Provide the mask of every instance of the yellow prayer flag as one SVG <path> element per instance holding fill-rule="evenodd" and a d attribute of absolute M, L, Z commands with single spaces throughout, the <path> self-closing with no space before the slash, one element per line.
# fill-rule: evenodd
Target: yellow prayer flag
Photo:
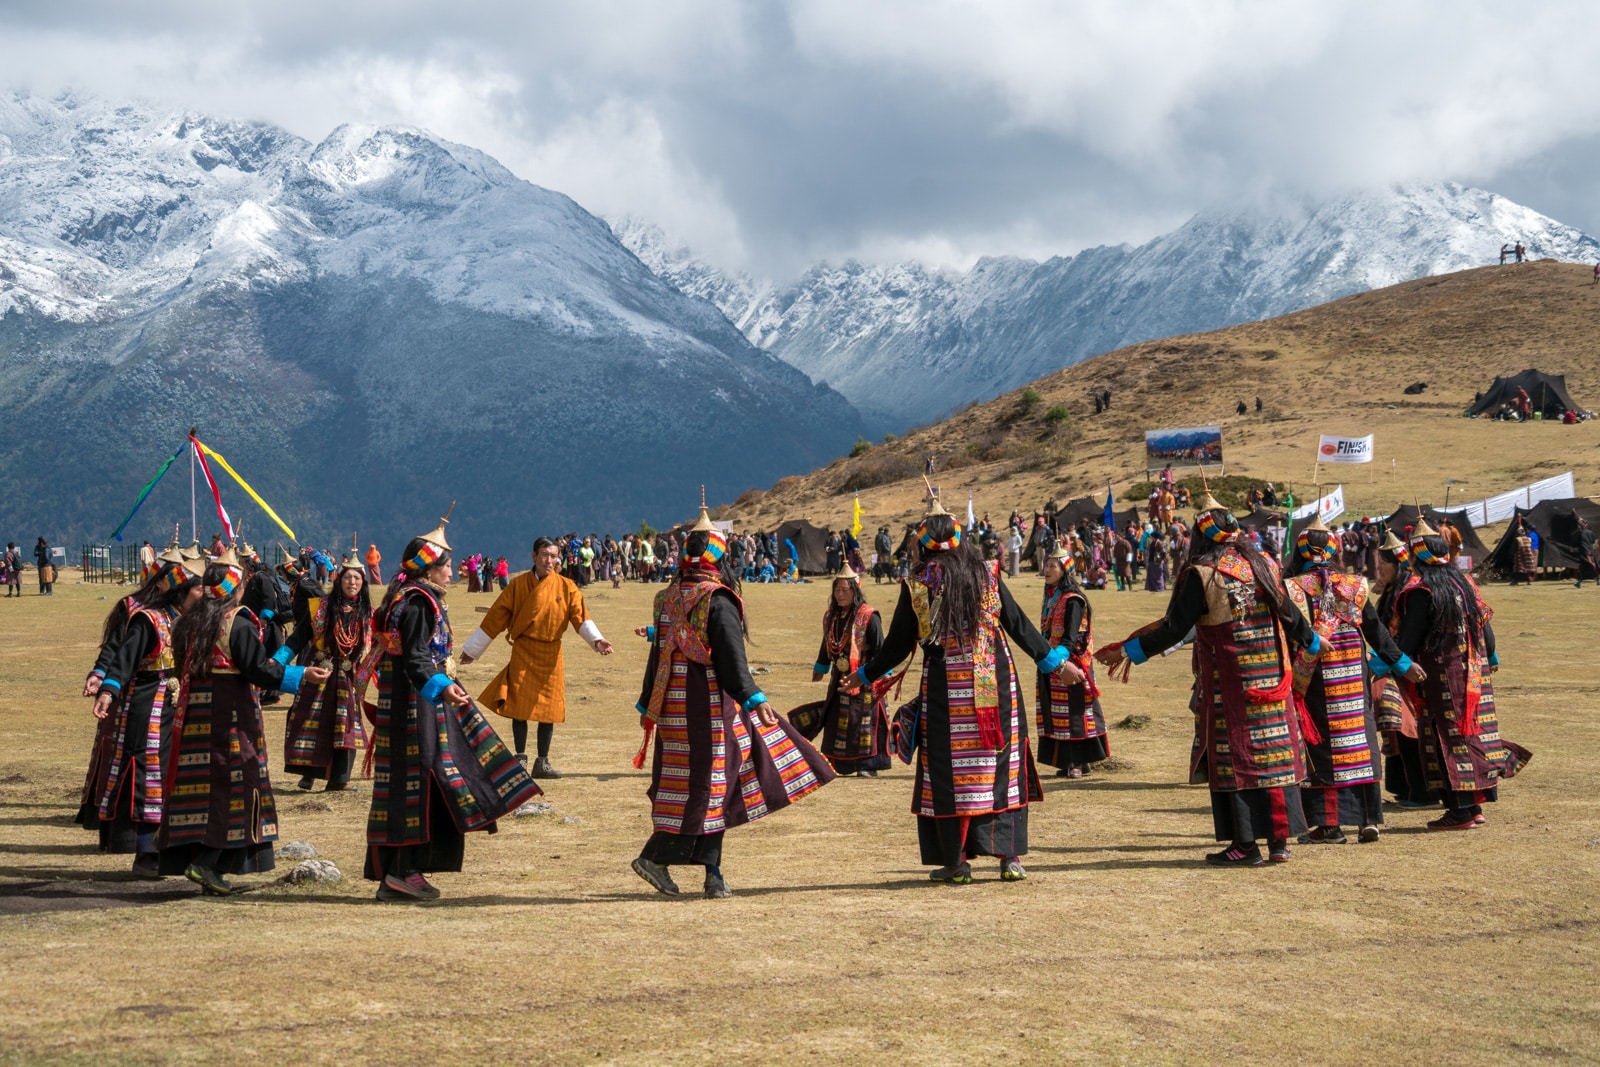
<path fill-rule="evenodd" d="M 862 530 L 862 518 L 863 514 L 859 499 L 858 493 L 854 499 L 851 531 L 853 536 L 858 538 Z"/>
<path fill-rule="evenodd" d="M 247 493 L 288 536 L 293 541 L 298 539 L 293 532 L 264 500 L 231 467 L 221 455 L 195 438 L 195 442 L 204 452 L 209 457 L 217 462 Z"/>

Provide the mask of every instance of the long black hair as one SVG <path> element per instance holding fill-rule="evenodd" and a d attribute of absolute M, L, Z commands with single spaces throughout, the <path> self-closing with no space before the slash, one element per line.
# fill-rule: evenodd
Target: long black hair
<path fill-rule="evenodd" d="M 211 674 L 211 657 L 220 637 L 222 625 L 227 614 L 236 607 L 243 588 L 242 584 L 229 596 L 218 598 L 204 595 L 200 602 L 182 615 L 173 627 L 171 634 L 175 664 L 186 678 L 205 678 Z M 226 576 L 227 566 L 212 562 L 206 569 L 202 582 L 209 586 L 220 584 Z"/>
<path fill-rule="evenodd" d="M 1390 619 L 1395 602 L 1401 589 L 1405 586 L 1410 575 L 1411 567 L 1409 556 L 1403 557 L 1393 550 L 1379 548 L 1379 560 L 1393 564 L 1396 568 L 1395 579 L 1385 587 L 1379 598 L 1376 610 L 1380 620 L 1386 622 Z"/>
<path fill-rule="evenodd" d="M 387 588 L 376 615 L 386 625 L 390 611 L 395 601 L 406 588 L 424 580 L 422 571 L 410 573 L 402 566 L 397 571 Z M 428 542 L 424 537 L 415 537 L 408 542 L 403 551 L 401 559 L 405 560 L 414 559 Z M 446 551 L 429 568 L 441 565 L 450 566 L 453 561 L 450 551 Z"/>
<path fill-rule="evenodd" d="M 1229 546 L 1234 546 L 1249 564 L 1254 575 L 1256 587 L 1278 617 L 1287 622 L 1290 609 L 1281 581 L 1275 577 L 1276 571 L 1271 560 L 1245 536 L 1239 533 L 1237 521 L 1230 512 L 1213 512 L 1220 528 L 1235 534 L 1230 540 L 1219 542 L 1213 541 L 1197 528 L 1191 534 L 1186 567 L 1197 565 L 1215 565 Z M 1182 581 L 1173 584 L 1172 600 L 1175 604 L 1182 591 Z"/>
<path fill-rule="evenodd" d="M 939 601 L 936 615 L 932 622 L 932 636 L 972 637 L 981 622 L 983 592 L 986 582 L 984 562 L 973 548 L 964 540 L 953 548 L 933 551 L 921 550 L 923 573 L 934 580 L 928 584 Z M 950 515 L 932 515 L 924 520 L 923 528 L 930 539 L 936 542 L 948 542 L 957 532 L 956 522 Z"/>
<path fill-rule="evenodd" d="M 1452 563 L 1423 564 L 1414 569 L 1429 594 L 1433 615 L 1433 623 L 1425 645 L 1427 650 L 1436 654 L 1442 653 L 1454 646 L 1461 628 L 1466 627 L 1475 635 L 1481 631 L 1482 620 L 1476 592 L 1464 574 Z M 1441 536 L 1426 536 L 1423 541 L 1429 551 L 1442 561 L 1448 558 L 1448 542 Z"/>
<path fill-rule="evenodd" d="M 195 579 L 186 574 L 183 583 L 169 590 L 164 587 L 169 568 L 177 570 L 178 564 L 166 563 L 129 597 L 119 599 L 110 610 L 103 625 L 101 641 L 102 646 L 124 635 L 131 617 L 129 601 L 133 601 L 133 608 L 175 608 L 182 603 L 194 585 Z"/>
<path fill-rule="evenodd" d="M 853 580 L 842 578 L 834 578 L 834 586 L 830 588 L 827 616 L 830 624 L 842 616 L 854 618 L 855 612 L 866 603 L 865 596 L 858 580 Z M 834 589 L 839 581 L 847 581 L 852 588 L 852 602 L 849 607 L 841 608 L 834 597 Z"/>
<path fill-rule="evenodd" d="M 326 601 L 329 624 L 340 614 L 346 605 L 352 607 L 359 621 L 361 641 L 365 642 L 370 633 L 373 617 L 370 586 L 365 569 L 341 567 L 334 579 Z M 347 597 L 343 590 L 343 576 L 347 571 L 361 576 L 361 589 L 355 597 Z M 329 635 L 325 635 L 325 640 L 330 640 Z"/>
<path fill-rule="evenodd" d="M 700 574 L 708 573 L 702 565 L 685 567 L 685 561 L 692 560 L 697 561 L 706 550 L 710 536 L 709 530 L 690 531 L 685 540 L 679 556 L 678 582 L 682 583 L 689 575 L 690 570 Z M 742 591 L 742 578 L 739 568 L 734 564 L 731 551 L 725 551 L 719 560 L 715 572 L 718 581 L 737 596 Z M 751 637 L 745 612 L 740 611 L 740 628 L 747 639 Z"/>

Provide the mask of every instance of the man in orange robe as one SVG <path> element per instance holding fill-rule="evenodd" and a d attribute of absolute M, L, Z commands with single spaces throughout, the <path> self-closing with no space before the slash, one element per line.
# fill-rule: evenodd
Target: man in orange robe
<path fill-rule="evenodd" d="M 533 547 L 534 570 L 518 575 L 501 591 L 480 626 L 462 646 L 462 665 L 468 664 L 481 657 L 495 638 L 503 633 L 512 647 L 510 660 L 478 698 L 482 706 L 513 720 L 513 740 L 518 759 L 526 765 L 528 722 L 538 722 L 537 755 L 529 773 L 535 778 L 550 779 L 562 777 L 548 759 L 554 724 L 565 721 L 564 671 L 561 638 L 569 625 L 600 655 L 609 655 L 614 650 L 589 616 L 578 585 L 560 573 L 561 549 L 553 540 L 540 537 Z"/>

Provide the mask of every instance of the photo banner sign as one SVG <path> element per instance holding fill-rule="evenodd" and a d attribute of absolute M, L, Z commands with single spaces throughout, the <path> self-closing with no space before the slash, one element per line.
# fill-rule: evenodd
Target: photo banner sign
<path fill-rule="evenodd" d="M 1156 470 L 1170 464 L 1175 468 L 1188 467 L 1221 466 L 1223 457 L 1220 425 L 1145 431 L 1147 470 Z"/>
<path fill-rule="evenodd" d="M 1357 464 L 1369 463 L 1373 461 L 1373 446 L 1374 436 L 1370 434 L 1364 437 L 1349 437 L 1321 434 L 1318 450 L 1318 461 L 1322 463 L 1334 463 Z"/>

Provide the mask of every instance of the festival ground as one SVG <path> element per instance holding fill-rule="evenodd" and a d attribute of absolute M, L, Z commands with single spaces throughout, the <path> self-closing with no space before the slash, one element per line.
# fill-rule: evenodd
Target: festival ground
<path fill-rule="evenodd" d="M 1187 653 L 1150 663 L 1104 697 L 1111 722 L 1148 714 L 1148 727 L 1111 731 L 1118 768 L 1080 782 L 1046 779 L 1047 801 L 1034 810 L 1027 882 L 1003 885 L 987 861 L 971 887 L 932 886 L 918 863 L 908 769 L 834 783 L 789 811 L 728 835 L 725 872 L 737 896 L 726 902 L 658 897 L 627 868 L 649 831 L 644 775 L 628 763 L 640 740 L 634 705 L 646 646 L 628 631 L 645 620 L 653 587 L 590 587 L 591 610 L 620 652 L 605 660 L 568 638 L 569 722 L 555 732 L 553 814 L 505 821 L 498 836 L 472 835 L 464 874 L 437 877 L 446 899 L 425 907 L 377 904 L 359 874 L 368 794 L 300 794 L 280 771 L 283 708 L 267 712 L 284 840 L 309 840 L 346 874 L 339 886 L 303 890 L 245 878 L 256 890 L 227 900 L 202 899 L 187 881 L 130 882 L 127 857 L 99 856 L 90 835 L 72 824 L 93 728 L 87 701 L 77 696 L 109 600 L 68 571 L 55 596 L 0 604 L 0 985 L 0 1063 L 400 1062 L 440 1055 L 462 1063 L 1178 1062 L 1471 1063 L 1600 1059 L 1600 997 L 1592 977 L 1600 933 L 1600 818 L 1592 772 L 1600 738 L 1590 657 L 1599 592 L 1549 582 L 1527 590 L 1490 586 L 1503 663 L 1496 687 L 1505 733 L 1537 754 L 1478 831 L 1429 835 L 1424 812 L 1388 811 L 1381 843 L 1297 847 L 1290 865 L 1243 871 L 1204 867 L 1211 822 L 1204 789 L 1183 784 L 1190 737 Z M 827 585 L 749 589 L 752 663 L 774 704 L 785 709 L 821 694 L 809 681 Z M 1161 612 L 1164 595 L 1092 593 L 1098 632 L 1110 638 Z M 451 600 L 463 636 L 490 597 L 455 592 Z M 464 675 L 474 690 L 497 670 L 508 650 L 503 642 Z M 1020 599 L 1037 604 L 1038 578 L 1015 581 Z M 893 587 L 867 584 L 868 597 L 888 609 Z"/>

